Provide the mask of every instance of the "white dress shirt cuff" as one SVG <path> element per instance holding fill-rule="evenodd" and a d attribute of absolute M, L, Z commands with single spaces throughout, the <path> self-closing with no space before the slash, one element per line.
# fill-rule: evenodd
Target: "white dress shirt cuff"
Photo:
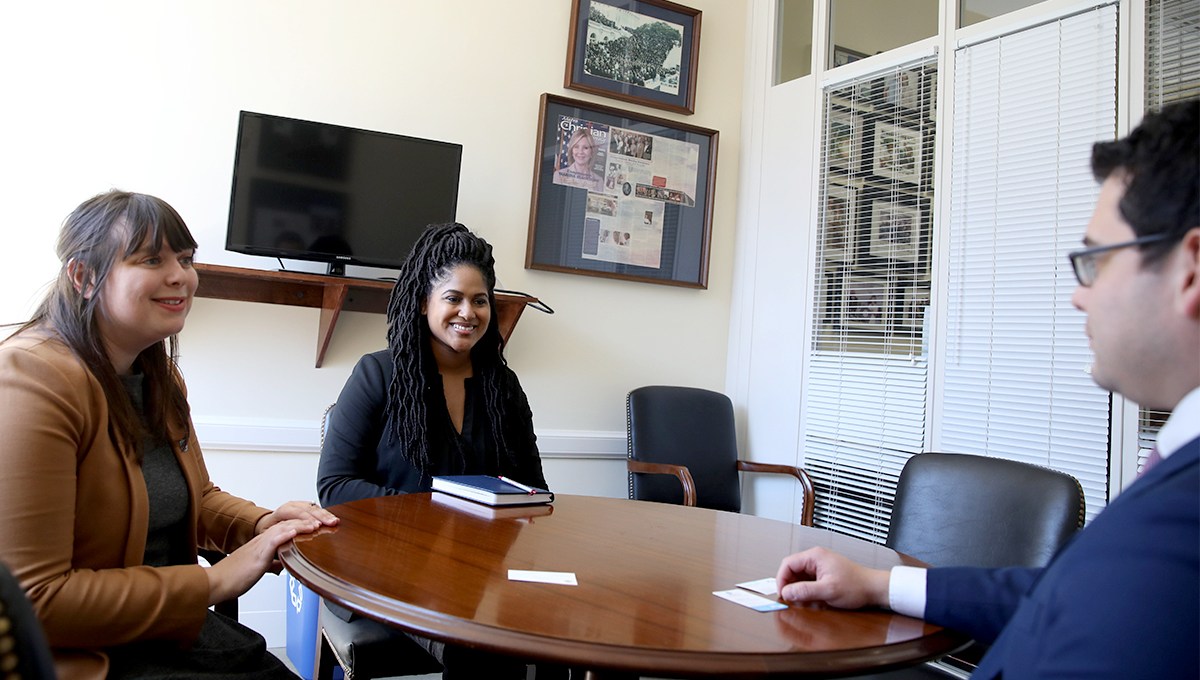
<path fill-rule="evenodd" d="M 889 608 L 896 613 L 917 618 L 924 618 L 926 599 L 926 569 L 906 566 L 896 566 L 890 571 L 888 596 L 889 602 Z"/>

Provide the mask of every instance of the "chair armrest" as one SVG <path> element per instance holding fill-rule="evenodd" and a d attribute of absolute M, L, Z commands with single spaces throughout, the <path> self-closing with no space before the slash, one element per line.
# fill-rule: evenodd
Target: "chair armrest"
<path fill-rule="evenodd" d="M 815 505 L 814 487 L 810 476 L 801 468 L 787 465 L 751 462 L 738 460 L 737 467 L 739 471 L 762 473 L 784 474 L 796 477 L 803 490 L 803 503 L 801 513 L 801 524 L 805 526 L 813 526 Z"/>
<path fill-rule="evenodd" d="M 632 473 L 651 474 L 669 474 L 678 478 L 683 488 L 684 500 L 684 506 L 697 506 L 697 497 L 695 484 L 690 472 L 686 466 L 660 463 L 651 463 L 627 459 L 627 470 Z"/>

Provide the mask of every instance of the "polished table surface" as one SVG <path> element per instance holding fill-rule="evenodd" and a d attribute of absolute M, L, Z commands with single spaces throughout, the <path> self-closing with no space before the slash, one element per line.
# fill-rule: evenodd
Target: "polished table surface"
<path fill-rule="evenodd" d="M 783 556 L 812 546 L 825 546 L 870 566 L 888 567 L 908 560 L 890 549 L 823 530 L 742 514 L 620 499 L 559 495 L 552 506 L 492 509 L 437 492 L 366 499 L 330 508 L 342 520 L 337 528 L 298 538 L 281 549 L 280 558 L 290 573 L 323 597 L 362 614 L 429 637 L 541 661 L 561 662 L 598 671 L 628 671 L 662 677 L 759 677 L 772 674 L 826 676 L 908 665 L 953 651 L 968 642 L 963 635 L 886 611 L 842 611 L 815 605 L 793 605 L 782 611 L 760 613 L 719 598 L 712 591 L 731 589 L 738 583 L 774 575 Z M 578 586 L 509 581 L 508 569 L 573 572 Z"/>

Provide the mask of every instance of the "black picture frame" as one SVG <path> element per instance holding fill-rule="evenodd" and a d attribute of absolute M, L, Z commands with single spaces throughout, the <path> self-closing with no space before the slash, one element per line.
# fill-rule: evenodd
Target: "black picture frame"
<path fill-rule="evenodd" d="M 859 203 L 858 196 L 862 188 L 860 183 L 841 175 L 830 175 L 825 192 L 825 203 L 821 210 L 822 238 L 822 254 L 825 259 L 852 265 L 855 252 L 859 219 Z"/>
<path fill-rule="evenodd" d="M 928 273 L 931 253 L 931 200 L 919 194 L 892 191 L 886 186 L 879 186 L 867 183 L 858 194 L 859 210 L 854 263 L 865 270 L 884 270 L 909 279 L 922 278 Z"/>
<path fill-rule="evenodd" d="M 892 180 L 896 180 L 919 186 L 922 178 L 922 160 L 925 155 L 925 146 L 923 142 L 923 133 L 921 129 L 893 123 L 886 120 L 879 120 L 874 123 L 871 172 L 877 176 Z"/>
<path fill-rule="evenodd" d="M 924 234 L 922 210 L 916 205 L 884 200 L 874 200 L 871 204 L 871 215 L 865 248 L 870 257 L 891 262 L 900 262 L 915 266 L 921 254 L 922 239 Z"/>
<path fill-rule="evenodd" d="M 573 0 L 564 87 L 687 115 L 694 113 L 702 12 L 665 0 Z M 629 46 L 636 45 L 651 45 L 655 51 L 639 69 L 626 68 L 634 60 L 629 57 Z M 633 43 L 625 36 L 632 31 L 654 32 L 656 39 Z M 678 36 L 678 43 L 669 42 L 671 32 Z M 615 53 L 623 56 L 619 61 L 612 58 Z M 654 63 L 662 55 L 662 63 Z"/>
<path fill-rule="evenodd" d="M 855 269 L 849 269 L 844 277 L 841 286 L 841 326 L 847 329 L 877 333 L 888 333 L 895 323 L 894 294 L 892 289 L 896 284 L 890 278 L 873 276 L 872 272 Z"/>
<path fill-rule="evenodd" d="M 718 141 L 718 131 L 545 93 L 541 97 L 525 268 L 702 289 L 707 289 Z M 593 141 L 593 151 L 583 170 L 572 172 L 570 164 L 575 157 L 568 151 L 577 136 Z"/>
<path fill-rule="evenodd" d="M 854 62 L 869 56 L 865 53 L 861 52 L 837 45 L 833 45 L 830 68 L 834 68 Z"/>
<path fill-rule="evenodd" d="M 832 108 L 828 115 L 826 140 L 827 148 L 825 152 L 828 165 L 832 168 L 839 168 L 852 174 L 859 172 L 864 152 L 864 120 L 862 115 L 840 108 Z"/>

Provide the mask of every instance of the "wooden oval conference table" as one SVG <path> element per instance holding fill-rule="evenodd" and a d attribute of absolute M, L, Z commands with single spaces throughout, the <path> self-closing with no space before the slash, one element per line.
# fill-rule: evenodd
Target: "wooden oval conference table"
<path fill-rule="evenodd" d="M 295 539 L 279 551 L 287 571 L 318 594 L 363 615 L 427 637 L 538 661 L 561 663 L 589 669 L 589 678 L 619 671 L 661 677 L 753 678 L 774 675 L 838 676 L 909 665 L 954 651 L 969 641 L 961 634 L 885 611 L 843 611 L 816 605 L 793 605 L 781 611 L 758 612 L 712 595 L 714 591 L 732 589 L 739 583 L 774 576 L 784 555 L 822 545 L 870 566 L 887 567 L 910 560 L 889 549 L 832 532 L 749 515 L 622 499 L 558 495 L 553 505 L 494 509 L 437 492 L 364 499 L 330 508 L 341 519 L 338 527 Z M 574 573 L 577 586 L 509 580 L 509 569 Z"/>

